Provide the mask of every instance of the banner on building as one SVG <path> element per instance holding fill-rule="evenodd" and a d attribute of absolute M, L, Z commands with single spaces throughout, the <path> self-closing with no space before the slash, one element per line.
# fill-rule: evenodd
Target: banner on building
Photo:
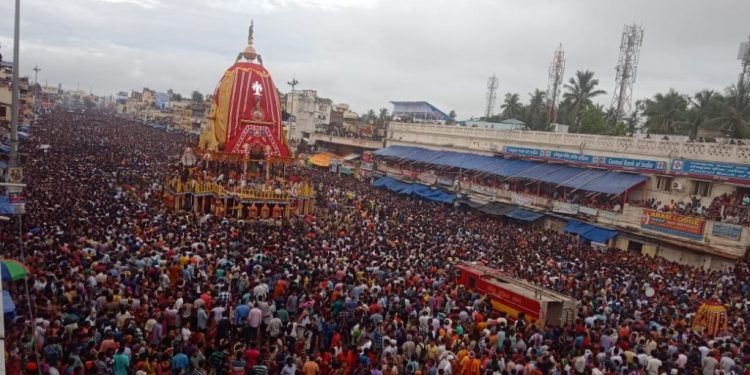
<path fill-rule="evenodd" d="M 698 240 L 702 239 L 705 222 L 704 220 L 696 217 L 687 216 L 670 213 L 644 209 L 641 219 L 641 227 L 648 230 L 660 232 L 675 236 Z"/>
<path fill-rule="evenodd" d="M 554 212 L 573 215 L 577 214 L 579 210 L 579 205 L 575 204 L 568 203 L 555 201 L 553 204 L 553 212 Z"/>
<path fill-rule="evenodd" d="M 414 171 L 406 169 L 401 169 L 399 172 L 400 177 L 405 180 L 411 181 L 415 181 L 417 179 L 418 173 L 417 171 Z"/>
<path fill-rule="evenodd" d="M 708 176 L 721 179 L 727 179 L 750 180 L 750 165 L 742 164 L 727 163 L 695 160 L 680 159 L 672 161 L 671 171 L 676 174 L 682 174 L 704 176 Z"/>
<path fill-rule="evenodd" d="M 742 233 L 742 226 L 731 224 L 717 222 L 713 222 L 712 235 L 717 237 L 729 239 L 737 241 L 740 240 Z"/>
<path fill-rule="evenodd" d="M 454 181 L 452 178 L 446 177 L 439 177 L 437 181 L 439 185 L 452 187 L 454 185 Z"/>
<path fill-rule="evenodd" d="M 360 167 L 362 170 L 371 171 L 373 170 L 373 166 L 372 163 L 368 162 L 362 162 L 360 166 Z"/>
<path fill-rule="evenodd" d="M 533 198 L 531 197 L 520 194 L 514 192 L 511 196 L 511 202 L 514 204 L 521 206 L 527 206 L 532 204 L 533 202 Z"/>
<path fill-rule="evenodd" d="M 428 171 L 426 172 L 420 173 L 418 177 L 421 183 L 429 186 L 430 185 L 434 185 L 437 181 L 437 175 L 433 172 L 435 171 Z"/>
<path fill-rule="evenodd" d="M 601 210 L 599 210 L 598 215 L 599 219 L 611 220 L 609 221 L 615 222 L 619 220 L 619 218 L 620 214 L 616 212 Z"/>
<path fill-rule="evenodd" d="M 664 161 L 637 159 L 604 156 L 554 150 L 519 147 L 508 146 L 503 149 L 505 153 L 519 156 L 568 162 L 577 164 L 598 165 L 606 166 L 615 169 L 639 170 L 654 171 L 666 171 L 666 164 Z"/>
<path fill-rule="evenodd" d="M 495 195 L 495 189 L 491 187 L 475 184 L 473 184 L 471 188 L 472 191 L 476 193 L 488 196 L 494 197 Z"/>
<path fill-rule="evenodd" d="M 598 212 L 598 210 L 594 208 L 583 206 L 579 206 L 578 209 L 578 213 L 590 216 L 597 216 Z"/>

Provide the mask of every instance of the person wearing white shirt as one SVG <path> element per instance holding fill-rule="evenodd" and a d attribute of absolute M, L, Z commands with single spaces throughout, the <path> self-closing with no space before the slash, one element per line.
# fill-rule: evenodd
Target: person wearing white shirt
<path fill-rule="evenodd" d="M 647 361 L 646 370 L 648 374 L 649 375 L 657 375 L 659 374 L 659 370 L 662 365 L 662 361 L 654 357 L 649 357 Z"/>

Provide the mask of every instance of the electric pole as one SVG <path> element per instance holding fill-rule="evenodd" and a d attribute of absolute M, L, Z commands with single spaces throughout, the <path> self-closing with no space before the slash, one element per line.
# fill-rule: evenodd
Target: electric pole
<path fill-rule="evenodd" d="M 37 66 L 36 65 L 33 69 L 33 70 L 35 73 L 35 78 L 34 82 L 35 86 L 37 84 L 38 72 L 40 72 L 42 69 Z"/>
<path fill-rule="evenodd" d="M 293 107 L 295 96 L 295 88 L 299 83 L 299 82 L 295 77 L 290 81 L 286 83 L 291 86 L 291 95 L 289 115 L 290 115 L 289 122 L 289 130 L 287 136 L 288 139 L 291 135 L 293 124 L 297 118 L 294 116 Z"/>
<path fill-rule="evenodd" d="M 15 0 L 14 40 L 13 78 L 12 85 L 12 101 L 10 150 L 9 161 L 9 167 L 18 167 L 18 126 L 20 106 L 20 95 L 19 62 L 20 58 L 19 48 L 20 26 L 20 0 Z"/>

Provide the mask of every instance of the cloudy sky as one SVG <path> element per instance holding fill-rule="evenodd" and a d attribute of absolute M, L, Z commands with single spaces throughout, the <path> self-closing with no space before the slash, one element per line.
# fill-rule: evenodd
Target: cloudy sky
<path fill-rule="evenodd" d="M 499 98 L 506 92 L 519 92 L 525 100 L 534 88 L 547 88 L 547 70 L 555 48 L 562 42 L 567 58 L 566 79 L 577 70 L 593 69 L 607 95 L 599 102 L 610 103 L 623 24 L 635 22 L 642 25 L 645 31 L 634 96 L 639 98 L 672 88 L 688 93 L 705 88 L 720 90 L 736 79 L 740 66 L 736 58 L 739 43 L 750 34 L 750 1 L 744 0 L 543 1 L 521 0 L 55 0 L 22 0 L 21 74 L 33 76 L 33 66 L 40 66 L 39 82 L 91 89 L 99 95 L 148 87 L 165 92 L 169 88 L 187 95 L 193 90 L 211 92 L 222 73 L 244 47 L 249 21 L 255 19 L 255 45 L 282 91 L 289 90 L 285 82 L 296 76 L 302 89 L 317 89 L 320 95 L 351 104 L 356 111 L 390 106 L 389 100 L 428 100 L 446 112 L 454 108 L 461 119 L 484 112 L 487 78 L 494 73 L 500 78 Z M 0 53 L 12 60 L 13 0 L 0 1 Z"/>

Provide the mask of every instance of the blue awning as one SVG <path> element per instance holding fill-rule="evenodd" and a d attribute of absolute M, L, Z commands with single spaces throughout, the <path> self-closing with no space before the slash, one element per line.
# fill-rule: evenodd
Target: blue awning
<path fill-rule="evenodd" d="M 559 183 L 560 186 L 568 187 L 574 189 L 579 189 L 587 184 L 592 182 L 600 178 L 608 172 L 604 170 L 594 169 L 589 169 L 591 170 L 586 170 L 582 173 L 566 181 Z"/>
<path fill-rule="evenodd" d="M 642 183 L 648 179 L 648 177 L 642 175 L 627 173 L 623 173 L 610 171 L 601 177 L 590 182 L 581 187 L 582 190 L 611 194 L 621 194 L 635 186 Z"/>
<path fill-rule="evenodd" d="M 593 192 L 609 194 L 620 194 L 646 181 L 648 177 L 636 174 L 568 166 L 559 164 L 553 164 L 535 161 L 512 159 L 450 151 L 441 151 L 409 146 L 390 146 L 373 152 L 375 155 L 411 161 L 476 171 L 503 177 L 510 177 L 523 179 Z"/>
<path fill-rule="evenodd" d="M 595 226 L 575 220 L 569 220 L 564 229 L 565 232 L 577 234 L 586 239 L 593 242 L 604 243 L 617 235 L 617 231 L 607 229 Z"/>
<path fill-rule="evenodd" d="M 542 217 L 543 214 L 535 212 L 517 208 L 505 213 L 504 215 L 512 218 L 530 222 L 534 221 Z"/>
<path fill-rule="evenodd" d="M 491 202 L 482 206 L 478 209 L 485 213 L 496 216 L 502 216 L 510 211 L 514 210 L 514 207 L 510 205 L 498 202 Z"/>
<path fill-rule="evenodd" d="M 387 176 L 384 176 L 374 181 L 372 185 L 376 187 L 382 187 L 401 194 L 408 195 L 414 194 L 423 198 L 442 203 L 453 203 L 456 198 L 455 194 L 449 193 L 439 189 L 432 189 L 424 185 L 413 183 L 406 183 Z"/>

